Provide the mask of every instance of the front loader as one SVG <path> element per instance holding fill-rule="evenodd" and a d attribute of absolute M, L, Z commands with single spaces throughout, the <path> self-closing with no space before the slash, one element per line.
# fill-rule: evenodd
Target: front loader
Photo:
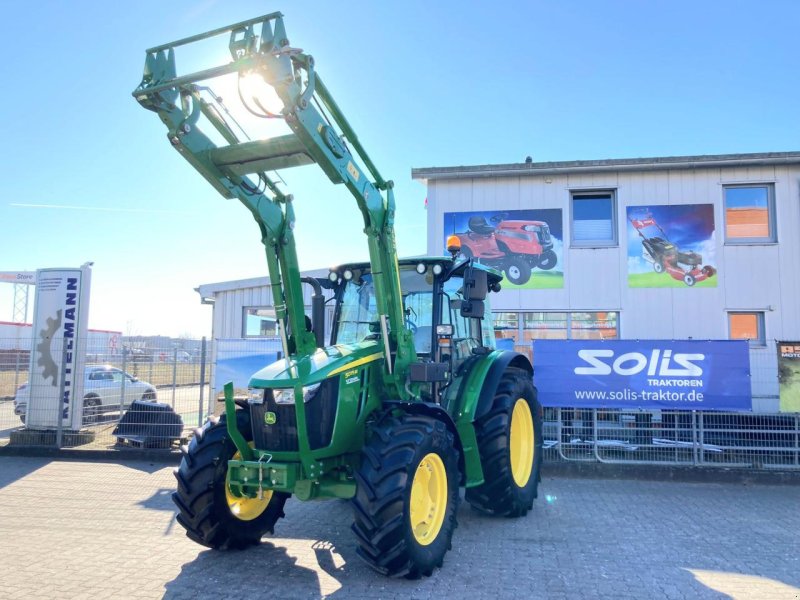
<path fill-rule="evenodd" d="M 256 543 L 284 516 L 284 503 L 292 495 L 301 500 L 341 498 L 352 500 L 358 553 L 373 569 L 390 576 L 420 577 L 441 565 L 455 529 L 460 485 L 469 504 L 486 513 L 512 517 L 524 516 L 536 498 L 542 454 L 542 412 L 532 380 L 532 367 L 526 355 L 495 350 L 488 294 L 500 290 L 501 274 L 460 255 L 457 238 L 448 241 L 450 256 L 398 260 L 395 244 L 393 184 L 379 173 L 315 69 L 314 58 L 289 44 L 281 13 L 273 13 L 146 50 L 144 77 L 132 95 L 166 125 L 168 142 L 224 197 L 239 200 L 252 214 L 261 232 L 283 358 L 252 375 L 247 402 L 234 402 L 232 384 L 225 385 L 225 414 L 200 428 L 184 450 L 174 500 L 179 510 L 178 520 L 192 540 L 214 549 L 243 548 Z M 335 301 L 330 344 L 323 347 L 324 310 L 315 310 L 313 320 L 306 318 L 294 236 L 293 198 L 281 190 L 274 172 L 316 163 L 334 184 L 344 184 L 354 197 L 363 219 L 370 261 L 331 268 L 328 277 L 313 283 L 329 290 Z M 286 123 L 289 134 L 251 141 L 206 81 L 226 77 L 260 77 L 277 95 L 281 109 L 267 107 L 266 99 L 239 91 L 239 97 L 252 114 Z M 227 34 L 231 62 L 179 76 L 176 61 L 177 49 Z"/>

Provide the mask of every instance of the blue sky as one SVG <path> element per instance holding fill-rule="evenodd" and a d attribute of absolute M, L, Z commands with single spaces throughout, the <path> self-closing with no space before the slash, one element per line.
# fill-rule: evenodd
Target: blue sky
<path fill-rule="evenodd" d="M 0 190 L 0 271 L 94 263 L 90 326 L 146 334 L 210 334 L 211 314 L 193 290 L 198 284 L 259 276 L 266 272 L 258 232 L 248 213 L 236 203 L 224 200 L 167 144 L 163 125 L 129 96 L 141 77 L 145 48 L 275 10 L 284 12 L 290 42 L 314 55 L 320 73 L 383 175 L 396 181 L 398 246 L 402 255 L 425 253 L 425 187 L 410 178 L 411 167 L 520 162 L 529 154 L 537 161 L 798 150 L 796 23 L 800 21 L 800 2 L 473 2 L 351 2 L 149 1 L 122 3 L 77 1 L 69 2 L 4 2 L 0 41 L 3 53 L 0 113 L 2 186 Z M 295 194 L 301 267 L 312 268 L 367 257 L 360 217 L 349 195 L 311 166 L 286 175 L 289 190 Z M 0 321 L 11 318 L 10 285 L 0 285 Z"/>

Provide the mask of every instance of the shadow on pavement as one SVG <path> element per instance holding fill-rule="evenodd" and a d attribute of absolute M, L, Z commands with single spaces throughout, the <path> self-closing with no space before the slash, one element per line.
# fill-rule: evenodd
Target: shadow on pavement
<path fill-rule="evenodd" d="M 47 458 L 21 457 L 0 457 L 0 489 L 1 489 L 27 476 L 41 468 L 51 463 L 53 459 Z"/>
<path fill-rule="evenodd" d="M 236 597 L 245 598 L 257 596 L 263 598 L 302 599 L 318 598 L 322 595 L 318 576 L 312 569 L 299 566 L 296 559 L 288 555 L 286 548 L 263 541 L 261 545 L 241 551 L 220 552 L 208 550 L 201 552 L 196 559 L 183 565 L 178 576 L 166 584 L 164 598 L 169 599 L 213 597 Z"/>

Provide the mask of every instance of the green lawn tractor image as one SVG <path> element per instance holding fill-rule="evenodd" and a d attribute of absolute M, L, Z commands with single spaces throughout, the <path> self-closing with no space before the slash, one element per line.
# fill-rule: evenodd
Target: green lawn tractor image
<path fill-rule="evenodd" d="M 446 256 L 398 260 L 395 244 L 393 183 L 381 176 L 316 71 L 313 57 L 289 44 L 281 13 L 274 13 L 146 50 L 144 77 L 132 96 L 166 125 L 168 142 L 225 198 L 237 199 L 253 214 L 263 243 L 283 358 L 252 375 L 247 400 L 234 400 L 232 384 L 225 387 L 225 414 L 195 431 L 176 473 L 178 520 L 192 540 L 215 549 L 238 549 L 256 544 L 283 518 L 286 499 L 350 498 L 359 557 L 381 574 L 413 578 L 432 573 L 451 546 L 459 502 L 459 487 L 466 487 L 465 500 L 482 512 L 509 517 L 523 517 L 536 499 L 542 453 L 542 412 L 532 380 L 532 367 L 526 355 L 494 349 L 489 295 L 500 290 L 501 273 L 462 257 L 454 239 Z M 334 184 L 344 184 L 354 197 L 364 223 L 369 261 L 332 268 L 328 277 L 311 282 L 330 291 L 335 306 L 328 345 L 324 339 L 324 296 L 316 293 L 311 319 L 306 319 L 301 276 L 295 247 L 293 197 L 284 192 L 273 172 L 316 163 Z M 285 123 L 287 134 L 264 139 L 247 137 L 207 80 L 227 77 L 242 78 L 257 76 L 275 92 L 283 108 L 275 109 L 261 97 L 238 94 L 252 113 Z M 190 74 L 178 75 L 176 55 L 183 46 L 227 35 L 231 62 Z"/>

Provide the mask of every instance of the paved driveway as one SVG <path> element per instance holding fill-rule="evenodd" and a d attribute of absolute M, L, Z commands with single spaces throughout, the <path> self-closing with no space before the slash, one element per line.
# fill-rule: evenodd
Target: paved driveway
<path fill-rule="evenodd" d="M 521 520 L 486 518 L 462 505 L 452 551 L 446 556 L 444 568 L 427 579 L 416 581 L 386 579 L 370 571 L 356 557 L 350 530 L 350 506 L 345 502 L 287 503 L 286 517 L 260 547 L 241 552 L 213 553 L 189 541 L 174 520 L 170 496 L 173 486 L 172 468 L 146 463 L 115 464 L 0 457 L 0 598 L 276 598 L 558 598 L 800 598 L 800 487 L 545 478 L 533 513 Z"/>

